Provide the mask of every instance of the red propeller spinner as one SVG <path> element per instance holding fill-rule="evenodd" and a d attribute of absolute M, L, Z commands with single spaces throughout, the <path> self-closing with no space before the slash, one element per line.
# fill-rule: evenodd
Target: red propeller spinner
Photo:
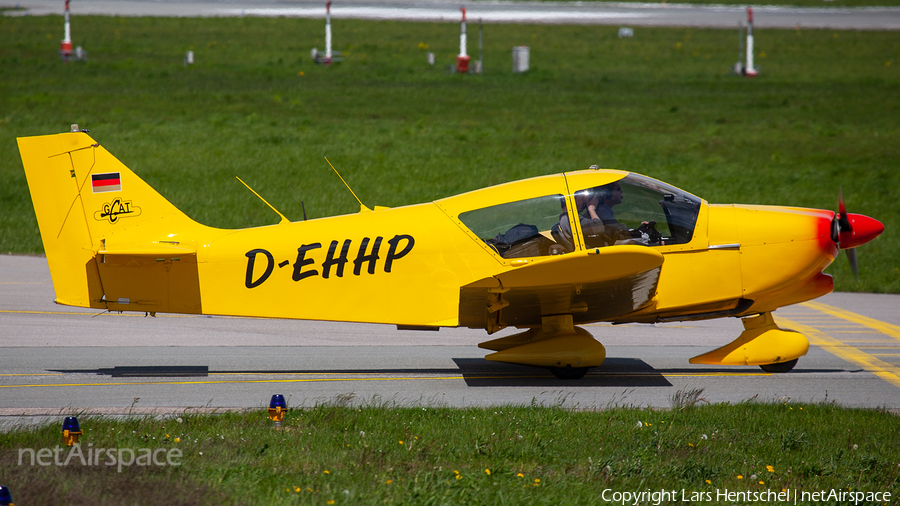
<path fill-rule="evenodd" d="M 833 238 L 838 245 L 840 249 L 846 250 L 854 275 L 858 278 L 858 266 L 855 248 L 877 238 L 884 230 L 884 225 L 876 219 L 860 214 L 847 213 L 842 194 L 842 190 L 839 190 L 839 212 L 835 218 L 837 225 Z"/>

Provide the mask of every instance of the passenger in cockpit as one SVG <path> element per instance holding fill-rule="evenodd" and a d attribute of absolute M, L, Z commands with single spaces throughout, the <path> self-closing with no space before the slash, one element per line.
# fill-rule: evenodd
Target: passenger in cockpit
<path fill-rule="evenodd" d="M 601 204 L 599 198 L 591 189 L 578 191 L 574 196 L 576 207 L 583 233 L 586 238 L 599 238 L 599 241 L 605 244 L 591 244 L 592 247 L 605 246 L 606 238 L 603 222 L 596 212 L 597 207 Z M 574 240 L 564 200 L 562 204 L 564 210 L 559 217 L 559 223 L 553 227 L 560 232 L 563 237 L 560 241 L 569 251 L 574 251 Z M 599 242 L 595 239 L 591 242 Z"/>

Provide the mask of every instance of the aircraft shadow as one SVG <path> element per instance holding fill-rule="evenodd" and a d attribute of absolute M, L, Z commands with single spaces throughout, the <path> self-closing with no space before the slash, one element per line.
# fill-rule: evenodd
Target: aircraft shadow
<path fill-rule="evenodd" d="M 630 358 L 608 358 L 601 367 L 590 370 L 586 376 L 579 380 L 561 380 L 554 377 L 548 370 L 541 368 L 502 363 L 473 358 L 455 358 L 454 360 L 469 387 L 520 387 L 525 386 L 556 387 L 668 387 L 673 386 L 661 373 L 642 360 Z"/>
<path fill-rule="evenodd" d="M 91 374 L 121 378 L 204 377 L 210 374 L 236 374 L 359 375 L 374 374 L 409 375 L 457 375 L 461 373 L 468 387 L 517 387 L 528 386 L 551 387 L 595 387 L 599 386 L 620 387 L 647 387 L 672 386 L 663 375 L 641 360 L 626 358 L 610 358 L 605 361 L 602 368 L 596 368 L 580 380 L 558 380 L 547 369 L 494 362 L 479 358 L 454 358 L 457 368 L 419 368 L 299 370 L 245 370 L 211 371 L 205 366 L 117 366 L 109 368 L 85 369 L 55 369 L 50 371 L 62 373 Z"/>
<path fill-rule="evenodd" d="M 561 387 L 673 387 L 664 375 L 707 376 L 727 376 L 763 375 L 768 374 L 757 367 L 738 368 L 728 367 L 656 369 L 640 359 L 628 358 L 607 358 L 601 367 L 591 369 L 585 377 L 579 380 L 558 380 L 547 370 L 540 368 L 487 361 L 483 359 L 465 358 L 454 359 L 468 386 L 475 387 L 530 386 Z M 804 374 L 849 372 L 842 369 L 796 369 L 785 374 L 789 375 Z"/>
<path fill-rule="evenodd" d="M 92 374 L 116 377 L 172 377 L 205 376 L 212 374 L 229 375 L 251 374 L 292 375 L 314 375 L 343 374 L 347 375 L 386 374 L 429 374 L 446 375 L 459 374 L 460 370 L 452 368 L 395 368 L 373 369 L 256 369 L 230 370 L 208 370 L 207 366 L 117 366 L 113 368 L 81 369 L 47 369 L 51 372 L 79 374 Z"/>
<path fill-rule="evenodd" d="M 591 369 L 585 377 L 579 380 L 562 380 L 555 378 L 547 369 L 488 361 L 482 358 L 453 358 L 457 368 L 413 368 L 361 369 L 245 370 L 209 371 L 207 366 L 118 366 L 110 368 L 84 369 L 50 369 L 51 373 L 90 374 L 115 377 L 205 377 L 210 374 L 315 375 L 405 375 L 452 375 L 461 374 L 469 387 L 617 387 L 673 387 L 665 375 L 716 376 L 742 376 L 750 374 L 767 374 L 757 368 L 741 368 L 729 367 L 656 369 L 640 359 L 630 358 L 608 358 L 601 367 Z M 840 369 L 797 369 L 786 374 L 834 373 L 848 371 Z"/>
<path fill-rule="evenodd" d="M 112 368 L 84 369 L 49 369 L 50 372 L 81 374 L 92 374 L 109 376 L 114 377 L 205 377 L 209 375 L 208 366 L 117 366 Z"/>

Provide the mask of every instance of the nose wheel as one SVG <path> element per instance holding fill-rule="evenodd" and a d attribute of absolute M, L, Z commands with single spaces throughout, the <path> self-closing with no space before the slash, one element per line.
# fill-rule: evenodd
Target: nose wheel
<path fill-rule="evenodd" d="M 760 368 L 766 372 L 773 373 L 784 373 L 788 372 L 794 368 L 798 361 L 798 359 L 794 359 L 789 361 L 778 363 L 760 365 Z"/>
<path fill-rule="evenodd" d="M 581 379 L 585 376 L 589 369 L 588 367 L 549 367 L 550 371 L 557 379 L 566 380 L 576 380 Z"/>
<path fill-rule="evenodd" d="M 550 372 L 558 379 L 582 379 L 590 367 L 551 367 Z"/>

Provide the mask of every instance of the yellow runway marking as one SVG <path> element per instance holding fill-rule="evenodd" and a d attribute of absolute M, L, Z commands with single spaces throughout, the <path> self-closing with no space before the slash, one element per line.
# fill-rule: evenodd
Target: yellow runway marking
<path fill-rule="evenodd" d="M 0 388 L 64 387 L 119 386 L 164 385 L 194 385 L 227 384 L 284 383 L 307 382 L 375 381 L 459 380 L 464 379 L 468 380 L 477 379 L 548 379 L 546 375 L 473 375 L 439 376 L 431 377 L 426 375 L 410 377 L 405 376 L 397 377 L 347 377 L 346 373 L 302 373 L 303 376 L 332 376 L 345 375 L 341 377 L 259 379 L 184 381 L 152 381 L 130 382 L 58 383 L 7 385 L 0 385 Z M 712 372 L 708 373 L 699 372 L 695 373 L 642 373 L 604 374 L 588 375 L 589 378 L 638 377 L 676 377 L 769 376 L 771 373 L 759 372 Z M 263 375 L 267 373 L 243 373 Z M 227 373 L 215 373 L 225 375 Z M 358 373 L 362 375 L 367 373 Z"/>
<path fill-rule="evenodd" d="M 900 326 L 895 325 L 870 318 L 825 304 L 818 302 L 811 301 L 801 304 L 805 306 L 833 316 L 865 326 L 900 341 Z"/>
<path fill-rule="evenodd" d="M 689 373 L 661 373 L 662 376 L 669 377 L 712 377 L 735 376 L 771 376 L 771 373 L 761 372 L 691 372 Z"/>
<path fill-rule="evenodd" d="M 819 324 L 815 326 L 820 329 L 859 329 L 859 325 L 835 325 L 823 324 Z M 840 330 L 832 330 L 832 332 L 872 332 L 870 331 L 848 330 L 841 331 Z M 815 323 L 815 321 L 810 321 L 806 323 Z"/>
<path fill-rule="evenodd" d="M 143 311 L 128 311 L 120 313 L 117 311 L 108 311 L 100 309 L 96 309 L 92 311 L 39 311 L 21 310 L 0 310 L 0 314 L 4 313 L 9 314 L 33 314 L 56 315 L 81 316 L 107 316 L 130 317 L 150 317 L 145 315 Z M 157 314 L 156 318 L 203 318 L 212 317 L 218 319 L 253 319 L 250 317 L 196 314 Z"/>
<path fill-rule="evenodd" d="M 461 379 L 463 376 L 452 376 L 448 377 L 405 377 L 383 378 L 315 378 L 293 379 L 249 380 L 236 380 L 230 381 L 226 380 L 206 381 L 164 381 L 140 382 L 83 383 L 43 384 L 13 385 L 0 385 L 0 388 L 45 387 L 71 387 L 94 386 L 125 386 L 148 385 L 192 385 L 215 384 L 262 383 L 320 382 L 355 381 L 376 381 L 421 380 L 425 379 L 436 380 L 450 380 Z M 478 379 L 493 378 L 495 376 L 485 376 L 483 377 L 469 377 Z M 509 378 L 516 378 L 514 375 Z"/>
<path fill-rule="evenodd" d="M 353 376 L 356 375 L 372 375 L 379 374 L 374 372 L 370 373 L 341 373 L 319 372 L 308 372 L 304 373 L 294 372 L 279 373 L 273 372 L 209 372 L 208 376 L 258 376 L 262 375 L 267 376 L 303 376 L 314 375 L 318 376 L 341 375 Z"/>
<path fill-rule="evenodd" d="M 823 314 L 824 318 L 815 318 L 808 315 L 791 314 L 797 318 L 785 320 L 786 324 L 807 335 L 812 343 L 841 358 L 857 365 L 896 386 L 900 387 L 900 368 L 875 357 L 893 357 L 900 356 L 900 347 L 883 345 L 900 341 L 900 326 L 881 321 L 819 302 L 811 301 L 800 305 Z M 869 339 L 837 339 L 820 330 L 827 328 L 835 329 L 852 328 L 856 330 L 831 330 L 832 334 L 879 334 Z M 899 353 L 867 353 L 861 350 L 897 350 Z M 852 323 L 855 327 L 836 324 L 841 320 Z M 855 347 L 847 343 L 860 343 Z M 803 323 L 810 323 L 809 327 Z"/>
<path fill-rule="evenodd" d="M 110 316 L 133 317 L 149 317 L 139 312 L 125 312 L 121 313 L 115 312 L 111 312 L 96 308 L 96 312 L 78 311 L 41 311 L 19 310 L 0 310 L 0 313 L 13 314 L 32 314 L 55 315 L 84 316 Z M 170 314 L 159 314 L 155 317 L 168 318 L 198 318 L 206 315 L 192 315 Z M 221 317 L 217 316 L 216 318 L 243 318 L 241 317 Z"/>
<path fill-rule="evenodd" d="M 92 316 L 98 313 L 88 312 L 67 312 L 39 311 L 17 310 L 0 310 L 0 313 L 19 314 L 37 314 L 60 315 L 73 315 Z"/>
<path fill-rule="evenodd" d="M 592 377 L 621 377 L 672 376 L 767 376 L 772 374 L 764 372 L 747 372 L 743 371 L 727 372 L 703 372 L 703 371 L 679 373 L 654 372 L 640 373 L 621 373 L 600 371 L 596 374 L 588 374 Z M 244 372 L 233 373 L 225 372 L 211 372 L 208 376 L 226 376 L 257 375 L 274 376 L 278 375 L 293 376 L 307 376 L 312 375 L 317 376 L 340 375 L 375 375 L 380 374 L 375 372 L 369 373 L 339 373 L 317 372 L 293 373 L 279 373 L 257 372 L 248 373 Z M 513 376 L 499 375 L 495 375 L 490 377 L 504 378 Z M 532 377 L 546 377 L 544 376 L 536 375 Z"/>
<path fill-rule="evenodd" d="M 846 344 L 855 343 L 862 343 L 883 344 L 891 341 L 886 341 L 875 339 L 841 339 L 841 343 L 842 342 Z M 859 346 L 862 347 L 864 346 Z"/>
<path fill-rule="evenodd" d="M 8 373 L 4 374 L 0 374 L 0 377 L 17 376 L 62 376 L 64 373 Z"/>
<path fill-rule="evenodd" d="M 895 386 L 900 387 L 900 368 L 879 359 L 855 347 L 846 344 L 817 329 L 795 321 L 783 318 L 779 318 L 785 326 L 802 333 L 808 337 L 811 343 L 822 348 L 836 356 L 861 367 L 865 370 L 872 373 Z M 813 303 L 806 303 L 807 307 Z"/>

